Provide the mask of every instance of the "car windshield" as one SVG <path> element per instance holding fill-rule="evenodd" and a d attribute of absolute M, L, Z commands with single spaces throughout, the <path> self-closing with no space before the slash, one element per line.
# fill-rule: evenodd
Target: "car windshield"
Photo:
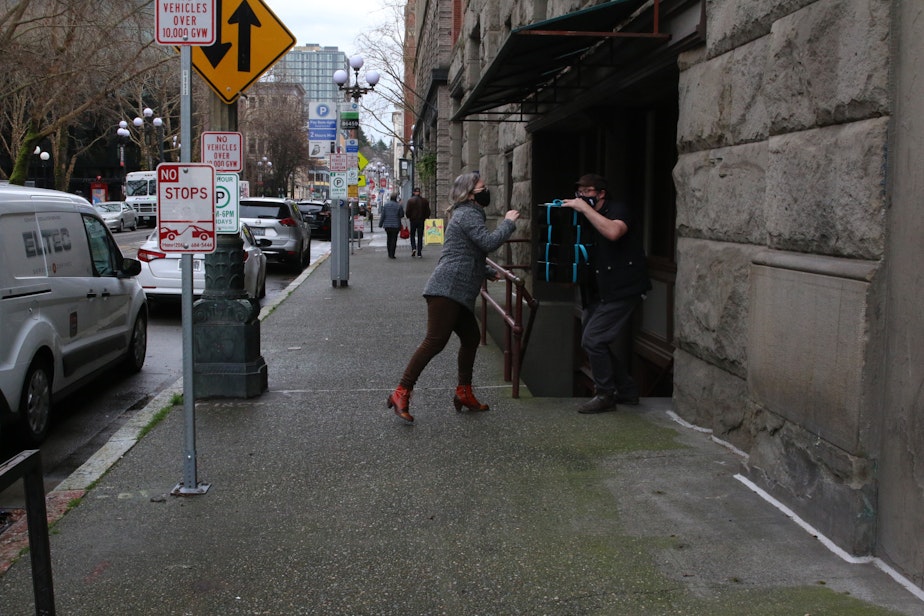
<path fill-rule="evenodd" d="M 247 218 L 274 219 L 281 219 L 289 217 L 288 208 L 284 205 L 280 205 L 276 203 L 242 203 L 240 205 L 240 218 Z"/>
<path fill-rule="evenodd" d="M 303 210 L 311 213 L 315 213 L 323 210 L 324 206 L 323 204 L 315 203 L 298 203 L 299 207 Z"/>
<path fill-rule="evenodd" d="M 101 212 L 119 212 L 120 208 L 119 204 L 109 203 L 99 203 L 95 205 L 96 209 Z"/>

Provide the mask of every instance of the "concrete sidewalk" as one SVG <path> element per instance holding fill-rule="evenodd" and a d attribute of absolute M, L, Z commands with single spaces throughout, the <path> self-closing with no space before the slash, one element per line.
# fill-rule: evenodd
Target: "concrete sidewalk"
<path fill-rule="evenodd" d="M 420 292 L 439 255 L 432 246 L 417 260 L 403 244 L 397 260 L 386 259 L 383 234 L 378 230 L 352 255 L 349 287 L 332 288 L 328 260 L 317 264 L 294 284 L 284 301 L 265 310 L 261 349 L 269 367 L 269 392 L 250 400 L 211 400 L 197 404 L 198 477 L 212 486 L 205 496 L 174 497 L 167 495 L 183 476 L 183 412 L 179 406 L 137 443 L 137 426 L 125 427 L 110 450 L 60 486 L 61 493 L 85 497 L 53 527 L 51 545 L 58 614 L 246 615 L 600 614 L 613 615 L 795 615 L 924 614 L 924 602 L 873 563 L 850 565 L 735 477 L 743 459 L 705 434 L 672 420 L 669 399 L 649 399 L 615 413 L 587 416 L 575 413 L 576 399 L 531 398 L 524 387 L 516 400 L 502 379 L 502 351 L 492 344 L 479 350 L 475 379 L 477 395 L 492 406 L 490 413 L 458 414 L 453 410 L 456 340 L 424 372 L 412 399 L 413 427 L 402 424 L 384 403 L 424 333 L 426 312 Z M 29 559 L 21 558 L 0 579 L 0 614 L 34 614 Z M 168 391 L 150 408 L 170 402 Z"/>

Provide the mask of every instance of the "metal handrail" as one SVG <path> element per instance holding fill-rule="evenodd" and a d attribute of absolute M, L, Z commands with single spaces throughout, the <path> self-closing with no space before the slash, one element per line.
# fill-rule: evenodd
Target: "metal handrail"
<path fill-rule="evenodd" d="M 50 546 L 41 459 L 39 450 L 28 450 L 22 452 L 0 465 L 0 491 L 5 490 L 19 480 L 23 480 L 26 502 L 26 510 L 36 615 L 53 616 L 55 611 L 51 564 Z"/>
<path fill-rule="evenodd" d="M 487 264 L 502 275 L 505 281 L 505 299 L 503 307 L 489 294 L 486 280 L 481 290 L 482 306 L 481 312 L 482 322 L 482 345 L 487 344 L 487 309 L 489 304 L 500 315 L 505 325 L 504 342 L 504 380 L 512 383 L 512 398 L 519 398 L 520 369 L 532 329 L 539 302 L 533 298 L 525 287 L 525 281 L 511 272 L 512 268 L 529 270 L 531 266 L 509 264 L 512 259 L 511 252 L 511 244 L 531 241 L 525 240 L 510 240 L 505 244 L 507 265 L 503 267 L 490 259 L 486 259 Z M 527 326 L 523 328 L 523 306 L 525 302 L 530 308 Z M 517 287 L 516 300 L 514 303 L 513 286 Z"/>

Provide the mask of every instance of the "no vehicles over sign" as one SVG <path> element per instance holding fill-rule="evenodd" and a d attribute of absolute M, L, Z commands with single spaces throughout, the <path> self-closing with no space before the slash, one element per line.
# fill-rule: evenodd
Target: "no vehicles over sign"
<path fill-rule="evenodd" d="M 163 163 L 157 166 L 157 213 L 159 246 L 164 252 L 185 253 L 213 253 L 216 247 L 215 228 L 215 172 L 211 165 L 192 163 Z"/>
<path fill-rule="evenodd" d="M 215 18 L 216 14 L 216 0 L 156 0 L 156 16 L 155 39 L 158 44 L 165 45 L 210 45 L 214 43 L 216 38 Z"/>
<path fill-rule="evenodd" d="M 201 134 L 201 154 L 202 162 L 214 166 L 216 173 L 235 172 L 242 171 L 243 156 L 242 137 L 241 132 L 205 132 Z"/>

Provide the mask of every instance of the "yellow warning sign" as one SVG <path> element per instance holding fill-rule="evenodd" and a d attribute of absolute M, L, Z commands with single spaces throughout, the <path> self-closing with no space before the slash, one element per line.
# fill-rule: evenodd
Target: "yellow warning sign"
<path fill-rule="evenodd" d="M 192 46 L 192 65 L 225 103 L 232 103 L 267 70 L 295 45 L 296 39 L 262 0 L 215 0 L 216 36 L 213 46 Z"/>

